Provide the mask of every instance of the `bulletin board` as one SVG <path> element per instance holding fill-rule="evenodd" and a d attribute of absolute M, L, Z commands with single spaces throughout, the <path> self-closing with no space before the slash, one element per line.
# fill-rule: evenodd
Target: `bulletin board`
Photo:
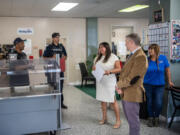
<path fill-rule="evenodd" d="M 155 43 L 159 45 L 160 47 L 160 54 L 162 54 L 166 56 L 168 59 L 169 57 L 169 24 L 167 21 L 166 23 L 162 23 L 154 24 L 149 25 L 148 32 L 148 40 L 149 44 L 151 44 Z"/>
<path fill-rule="evenodd" d="M 180 62 L 180 20 L 172 20 L 171 23 L 171 49 L 170 54 L 171 52 L 170 56 L 170 59 L 174 61 L 175 62 Z"/>

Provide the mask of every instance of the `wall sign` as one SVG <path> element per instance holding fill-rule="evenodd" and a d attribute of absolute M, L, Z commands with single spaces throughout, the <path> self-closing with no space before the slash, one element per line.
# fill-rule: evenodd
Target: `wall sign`
<path fill-rule="evenodd" d="M 164 20 L 164 16 L 163 7 L 162 9 L 155 11 L 154 12 L 154 22 L 163 22 Z"/>
<path fill-rule="evenodd" d="M 18 28 L 17 30 L 17 34 L 20 35 L 33 35 L 34 31 L 33 32 L 33 28 Z"/>

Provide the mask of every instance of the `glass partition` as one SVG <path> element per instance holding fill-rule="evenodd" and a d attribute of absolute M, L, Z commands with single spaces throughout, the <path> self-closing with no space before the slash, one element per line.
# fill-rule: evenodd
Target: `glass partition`
<path fill-rule="evenodd" d="M 59 77 L 60 69 L 58 65 L 54 59 L 40 59 L 38 60 L 18 60 L 0 61 L 0 99 L 8 98 L 13 97 L 25 96 L 40 95 L 56 93 L 60 93 L 59 87 L 60 83 L 59 84 L 60 76 Z"/>

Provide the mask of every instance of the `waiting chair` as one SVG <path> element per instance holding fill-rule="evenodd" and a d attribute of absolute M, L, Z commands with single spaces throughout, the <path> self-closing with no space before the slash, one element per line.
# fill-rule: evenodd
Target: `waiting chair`
<path fill-rule="evenodd" d="M 80 70 L 82 79 L 81 86 L 82 88 L 83 84 L 83 83 L 85 79 L 85 85 L 87 85 L 87 81 L 93 81 L 95 85 L 96 83 L 96 82 L 95 78 L 91 75 L 89 75 L 86 67 L 84 63 L 79 63 Z"/>
<path fill-rule="evenodd" d="M 180 107 L 180 87 L 174 87 L 176 86 L 167 88 L 167 90 L 170 90 L 172 98 L 174 109 L 175 107 L 173 114 L 171 118 L 171 120 L 168 126 L 168 128 L 170 128 L 173 122 L 173 120 L 178 109 L 179 111 Z"/>

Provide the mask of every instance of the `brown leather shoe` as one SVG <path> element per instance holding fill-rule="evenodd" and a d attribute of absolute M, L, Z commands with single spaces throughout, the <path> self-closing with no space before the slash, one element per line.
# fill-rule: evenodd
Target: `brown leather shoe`
<path fill-rule="evenodd" d="M 159 126 L 159 118 L 157 117 L 155 117 L 154 122 L 154 126 L 157 127 Z"/>
<path fill-rule="evenodd" d="M 151 116 L 150 118 L 149 116 L 147 126 L 149 127 L 153 127 L 154 125 L 154 120 Z"/>
<path fill-rule="evenodd" d="M 63 109 L 68 109 L 68 107 L 66 105 L 62 104 L 61 107 Z"/>

